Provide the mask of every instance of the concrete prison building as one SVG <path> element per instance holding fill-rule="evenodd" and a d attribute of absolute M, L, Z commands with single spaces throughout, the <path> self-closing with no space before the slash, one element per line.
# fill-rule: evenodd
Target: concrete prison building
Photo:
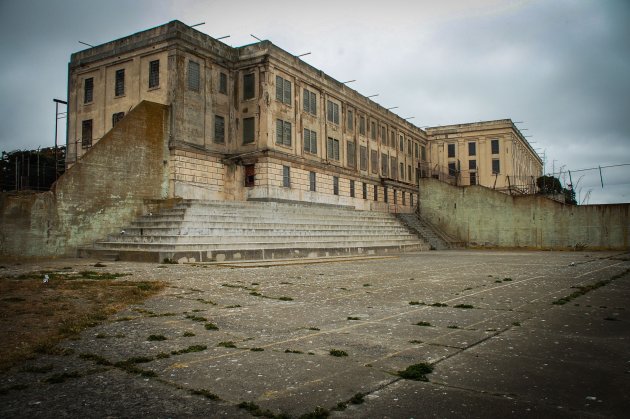
<path fill-rule="evenodd" d="M 169 196 L 190 199 L 235 200 L 284 200 L 346 205 L 365 210 L 411 212 L 417 202 L 418 178 L 434 175 L 446 167 L 450 176 L 460 176 L 462 164 L 472 167 L 471 143 L 480 155 L 475 165 L 460 182 L 502 188 L 508 186 L 507 179 L 515 174 L 523 178 L 540 176 L 542 162 L 510 120 L 432 128 L 424 131 L 268 41 L 232 48 L 178 21 L 173 22 L 73 54 L 69 66 L 69 98 L 67 144 L 67 165 L 72 166 L 140 102 L 149 101 L 169 106 L 170 115 L 167 128 Z M 500 141 L 499 154 L 494 154 L 495 141 Z M 501 176 L 491 176 L 491 170 L 499 172 Z M 454 144 L 456 161 L 451 152 Z"/>

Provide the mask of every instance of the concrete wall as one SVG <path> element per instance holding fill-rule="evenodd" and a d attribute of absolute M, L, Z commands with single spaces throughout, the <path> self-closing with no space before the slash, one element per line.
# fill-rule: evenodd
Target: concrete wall
<path fill-rule="evenodd" d="M 543 249 L 567 249 L 584 244 L 590 249 L 630 249 L 630 204 L 572 206 L 559 203 L 540 196 L 511 196 L 479 186 L 456 187 L 433 179 L 420 179 L 420 210 L 421 216 L 451 235 L 473 246 L 504 247 L 519 247 Z"/>
<path fill-rule="evenodd" d="M 9 257 L 26 256 L 49 256 L 73 254 L 77 246 L 85 245 L 112 232 L 131 221 L 144 210 L 146 200 L 164 198 L 168 196 L 168 149 L 165 138 L 167 115 L 167 106 L 143 101 L 125 116 L 123 120 L 58 180 L 52 191 L 34 194 L 0 194 L 0 255 Z"/>

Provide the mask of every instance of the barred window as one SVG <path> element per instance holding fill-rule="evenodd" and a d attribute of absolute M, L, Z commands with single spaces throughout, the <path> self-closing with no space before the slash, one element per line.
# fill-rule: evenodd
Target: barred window
<path fill-rule="evenodd" d="M 290 81 L 285 79 L 280 76 L 276 76 L 276 100 L 291 106 L 292 87 Z"/>
<path fill-rule="evenodd" d="M 350 180 L 350 197 L 354 198 L 355 196 L 355 182 L 354 180 Z"/>
<path fill-rule="evenodd" d="M 253 143 L 255 139 L 255 117 L 243 118 L 243 144 Z"/>
<path fill-rule="evenodd" d="M 244 74 L 243 79 L 243 100 L 251 99 L 255 97 L 255 73 L 250 73 L 248 74 Z"/>
<path fill-rule="evenodd" d="M 413 144 L 411 140 L 408 140 L 407 145 L 407 154 L 410 156 L 412 156 L 412 150 Z"/>
<path fill-rule="evenodd" d="M 336 124 L 339 124 L 339 105 L 336 103 L 329 100 L 327 102 L 327 120 Z"/>
<path fill-rule="evenodd" d="M 370 136 L 372 140 L 376 140 L 376 124 L 373 120 L 370 125 Z"/>
<path fill-rule="evenodd" d="M 90 120 L 86 120 L 82 121 L 82 147 L 85 148 L 90 147 L 92 144 L 92 129 L 93 123 L 92 119 L 88 119 Z"/>
<path fill-rule="evenodd" d="M 384 145 L 387 145 L 387 130 L 385 126 L 382 126 L 381 129 L 381 139 L 384 143 Z"/>
<path fill-rule="evenodd" d="M 388 157 L 385 153 L 381 153 L 381 174 L 384 178 L 388 176 L 389 168 L 389 161 Z M 393 162 L 393 157 L 392 160 Z"/>
<path fill-rule="evenodd" d="M 215 115 L 214 122 L 214 142 L 217 143 L 221 143 L 221 144 L 225 143 L 225 120 L 223 116 Z"/>
<path fill-rule="evenodd" d="M 188 65 L 187 86 L 188 90 L 191 91 L 199 92 L 200 88 L 200 67 L 199 63 L 192 61 L 188 61 Z"/>
<path fill-rule="evenodd" d="M 476 156 L 476 143 L 474 142 L 469 142 L 468 145 L 468 155 L 471 156 Z"/>
<path fill-rule="evenodd" d="M 309 171 L 309 190 L 313 192 L 317 191 L 316 190 L 316 172 L 311 171 L 310 173 Z"/>
<path fill-rule="evenodd" d="M 469 160 L 469 170 L 476 170 L 477 166 L 476 168 L 476 160 Z"/>
<path fill-rule="evenodd" d="M 359 132 L 361 135 L 365 135 L 366 133 L 366 121 L 364 116 L 360 116 Z"/>
<path fill-rule="evenodd" d="M 309 113 L 313 115 L 317 115 L 317 105 L 316 94 L 304 88 L 303 93 L 303 103 L 304 111 Z"/>
<path fill-rule="evenodd" d="M 291 146 L 291 124 L 292 123 L 278 119 L 276 121 L 276 144 L 287 146 Z"/>
<path fill-rule="evenodd" d="M 388 201 L 388 187 L 386 186 L 384 186 L 383 189 L 384 202 L 387 203 Z"/>
<path fill-rule="evenodd" d="M 452 162 L 450 163 L 448 163 L 448 170 L 449 176 L 455 176 L 457 173 L 456 163 Z"/>
<path fill-rule="evenodd" d="M 85 104 L 90 103 L 93 101 L 93 95 L 94 87 L 93 78 L 86 78 L 84 81 L 84 102 Z"/>
<path fill-rule="evenodd" d="M 353 132 L 354 128 L 354 121 L 353 112 L 352 110 L 348 110 L 347 113 L 347 128 L 349 132 Z"/>
<path fill-rule="evenodd" d="M 412 182 L 412 169 L 411 165 L 408 165 L 407 168 L 407 180 L 408 182 Z"/>
<path fill-rule="evenodd" d="M 492 173 L 495 174 L 499 174 L 500 172 L 500 160 L 498 159 L 492 159 Z"/>
<path fill-rule="evenodd" d="M 149 61 L 149 76 L 148 85 L 149 89 L 159 87 L 159 60 Z"/>
<path fill-rule="evenodd" d="M 376 185 L 374 185 L 373 195 L 374 201 L 378 201 L 378 186 Z"/>
<path fill-rule="evenodd" d="M 227 94 L 228 92 L 227 84 L 228 82 L 227 78 L 227 74 L 221 72 L 219 76 L 219 87 L 218 89 L 219 93 L 223 94 Z"/>
<path fill-rule="evenodd" d="M 399 175 L 401 180 L 405 180 L 405 176 L 404 163 L 402 162 L 401 161 L 400 166 Z"/>
<path fill-rule="evenodd" d="M 351 141 L 347 142 L 347 163 L 348 167 L 352 167 L 352 168 L 356 167 L 355 147 L 355 143 Z"/>
<path fill-rule="evenodd" d="M 340 158 L 339 151 L 339 140 L 328 137 L 327 142 L 327 158 L 330 160 L 337 160 L 337 162 Z"/>
<path fill-rule="evenodd" d="M 317 133 L 314 131 L 308 129 L 304 129 L 303 144 L 304 142 L 304 151 L 313 154 L 317 154 Z"/>
<path fill-rule="evenodd" d="M 404 137 L 405 136 L 401 135 L 399 137 L 399 148 L 400 152 L 404 152 Z"/>
<path fill-rule="evenodd" d="M 333 176 L 333 191 L 334 195 L 339 195 L 339 177 L 337 176 Z"/>
<path fill-rule="evenodd" d="M 421 159 L 422 161 L 426 161 L 426 148 L 425 146 L 421 146 Z"/>
<path fill-rule="evenodd" d="M 371 173 L 376 174 L 378 174 L 378 151 L 376 150 L 370 150 L 371 164 Z"/>
<path fill-rule="evenodd" d="M 289 188 L 291 187 L 290 168 L 291 167 L 287 166 L 283 165 L 283 187 Z"/>
<path fill-rule="evenodd" d="M 398 162 L 397 158 L 393 157 L 391 157 L 391 176 L 393 179 L 397 179 L 398 177 L 398 172 L 397 167 L 398 169 L 397 160 Z"/>
<path fill-rule="evenodd" d="M 360 170 L 367 171 L 367 155 L 368 155 L 367 151 L 367 147 L 363 146 L 360 146 Z"/>
<path fill-rule="evenodd" d="M 125 91 L 125 71 L 124 69 L 120 69 L 115 72 L 115 96 L 120 96 L 124 95 Z"/>
<path fill-rule="evenodd" d="M 419 157 L 419 147 L 418 143 L 414 143 L 414 154 L 416 159 L 420 158 Z"/>
<path fill-rule="evenodd" d="M 122 120 L 125 114 L 124 112 L 117 112 L 112 115 L 112 127 L 115 127 L 119 121 L 120 122 Z"/>
<path fill-rule="evenodd" d="M 367 185 L 364 181 L 362 185 L 362 195 L 363 199 L 367 199 Z"/>

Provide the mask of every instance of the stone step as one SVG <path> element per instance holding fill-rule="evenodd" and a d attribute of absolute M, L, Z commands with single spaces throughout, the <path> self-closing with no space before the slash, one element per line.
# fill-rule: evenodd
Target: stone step
<path fill-rule="evenodd" d="M 212 226 L 208 227 L 194 226 L 186 227 L 182 226 L 160 227 L 148 226 L 150 227 L 127 227 L 124 234 L 118 234 L 107 236 L 111 238 L 140 237 L 167 236 L 208 236 L 212 237 L 221 236 L 245 236 L 249 237 L 268 236 L 278 236 L 283 237 L 293 235 L 312 236 L 317 237 L 325 235 L 356 235 L 377 236 L 390 234 L 401 235 L 411 234 L 407 230 L 399 226 L 383 227 L 369 227 L 363 226 L 360 228 L 349 229 L 345 227 L 333 226 L 313 226 L 312 228 L 299 230 L 282 225 L 278 225 L 274 227 L 240 228 L 224 228 Z"/>
<path fill-rule="evenodd" d="M 221 244 L 225 243 L 234 244 L 267 243 L 326 242 L 345 241 L 368 241 L 379 242 L 384 240 L 391 241 L 418 240 L 415 236 L 409 234 L 390 237 L 379 235 L 350 234 L 342 235 L 323 235 L 319 236 L 299 235 L 294 234 L 285 236 L 258 236 L 254 237 L 240 236 L 147 236 L 121 237 L 114 237 L 108 238 L 107 242 L 113 243 L 150 244 L 156 243 L 171 244 Z"/>
<path fill-rule="evenodd" d="M 363 225 L 376 226 L 380 225 L 393 226 L 400 226 L 400 223 L 393 219 L 378 221 L 368 221 L 359 219 L 347 218 L 326 218 L 302 217 L 298 218 L 278 217 L 274 218 L 250 217 L 242 217 L 237 214 L 228 216 L 214 216 L 188 215 L 177 218 L 170 216 L 166 217 L 162 216 L 158 217 L 144 217 L 136 220 L 132 224 L 140 227 L 154 224 L 179 223 L 189 224 L 194 223 L 217 224 L 222 223 L 227 226 L 235 224 L 240 225 L 254 226 L 263 225 L 275 225 L 280 224 L 285 225 L 289 224 L 298 228 L 307 228 L 318 225 L 352 226 Z"/>

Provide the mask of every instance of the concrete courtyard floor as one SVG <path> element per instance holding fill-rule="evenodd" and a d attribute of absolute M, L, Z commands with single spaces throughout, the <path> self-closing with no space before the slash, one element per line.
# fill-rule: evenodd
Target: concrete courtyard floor
<path fill-rule="evenodd" d="M 170 284 L 161 294 L 113 316 L 96 327 L 85 330 L 77 340 L 64 341 L 58 346 L 73 349 L 71 356 L 41 356 L 30 362 L 31 368 L 16 367 L 0 377 L 0 388 L 12 388 L 0 396 L 0 417 L 249 417 L 262 414 L 298 416 L 327 410 L 331 417 L 381 418 L 462 417 L 627 417 L 630 403 L 630 253 L 581 252 L 438 251 L 403 254 L 398 257 L 329 263 L 257 267 L 166 265 L 106 261 L 103 271 L 132 273 L 128 279 L 162 279 Z M 79 271 L 93 268 L 95 260 L 71 259 L 7 266 L 6 274 L 70 266 Z M 435 368 L 426 382 L 401 379 L 396 372 L 425 361 Z M 576 292 L 580 293 L 562 306 L 551 302 Z M 36 374 L 37 367 L 52 366 L 50 372 Z M 330 356 L 333 349 L 344 351 L 348 356 Z M 45 377 L 61 377 L 58 383 L 46 383 Z M 237 406 L 247 401 L 250 410 Z"/>

